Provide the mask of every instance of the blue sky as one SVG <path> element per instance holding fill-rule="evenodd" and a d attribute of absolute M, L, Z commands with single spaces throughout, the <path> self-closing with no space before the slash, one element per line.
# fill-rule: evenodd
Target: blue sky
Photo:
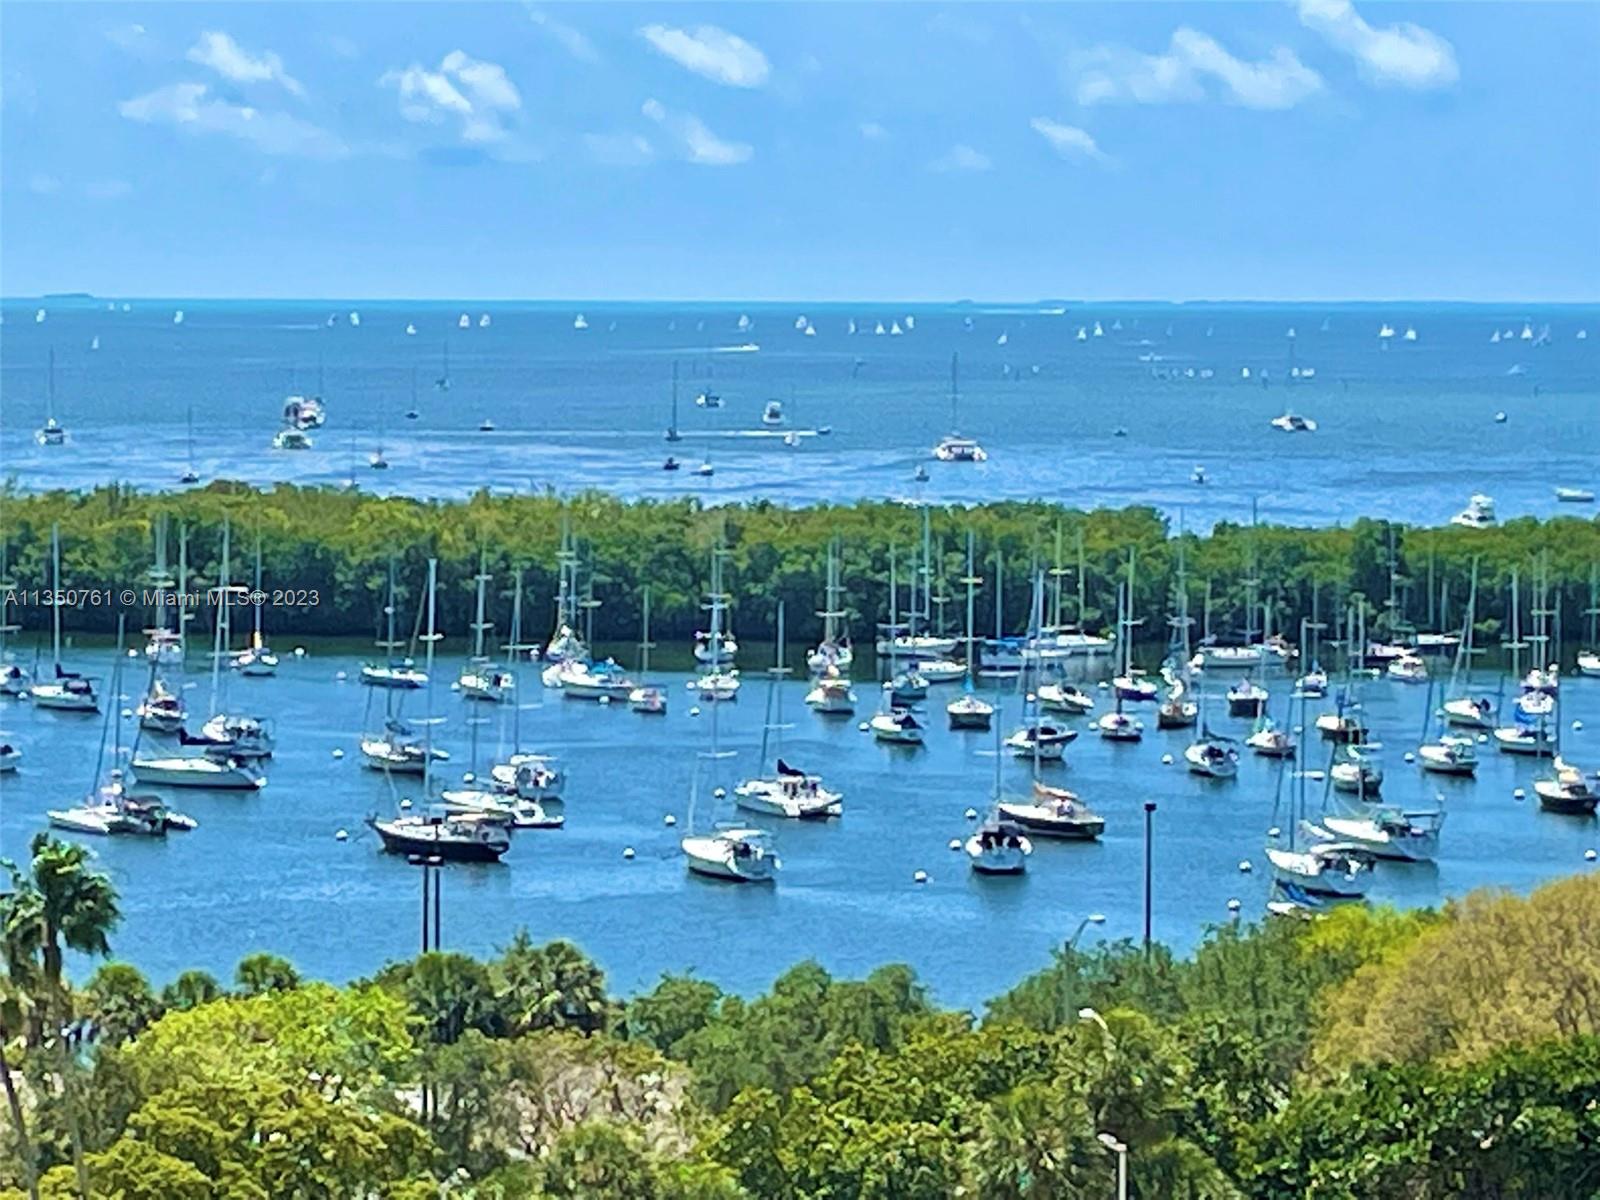
<path fill-rule="evenodd" d="M 108 295 L 552 298 L 1409 298 L 1590 300 L 1600 292 L 1600 6 L 1592 4 L 1389 4 L 1294 0 L 1285 3 L 969 5 L 14 4 L 0 5 L 0 290 L 11 296 L 80 289 Z"/>

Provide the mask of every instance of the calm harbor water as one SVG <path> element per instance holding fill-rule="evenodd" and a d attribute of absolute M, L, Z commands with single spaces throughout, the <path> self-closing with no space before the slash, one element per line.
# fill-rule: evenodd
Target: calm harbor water
<path fill-rule="evenodd" d="M 118 482 L 172 488 L 191 462 L 202 479 L 358 484 L 376 491 L 443 497 L 490 489 L 599 487 L 633 496 L 765 497 L 793 504 L 913 494 L 913 468 L 930 465 L 925 497 L 940 503 L 1037 496 L 1087 506 L 1152 503 L 1198 527 L 1247 516 L 1253 498 L 1271 521 L 1326 524 L 1372 515 L 1423 523 L 1444 522 L 1477 490 L 1496 497 L 1503 515 L 1556 512 L 1555 486 L 1600 486 L 1600 308 L 1592 306 L 1363 304 L 1359 305 L 610 305 L 329 301 L 9 300 L 0 305 L 0 465 L 26 489 Z M 978 467 L 928 463 L 928 449 L 950 428 L 949 362 L 961 353 L 961 428 L 985 444 L 991 459 Z M 320 391 L 330 414 L 309 452 L 271 450 L 286 394 Z M 45 418 L 48 355 L 55 351 L 57 414 L 72 438 L 65 448 L 40 448 L 31 436 Z M 1320 422 L 1315 435 L 1281 435 L 1267 424 L 1288 405 Z M 673 362 L 680 368 L 680 445 L 665 445 Z M 691 467 L 710 461 L 714 477 L 660 470 L 669 450 Z M 762 406 L 775 397 L 787 407 L 784 429 L 762 427 Z M 373 473 L 365 460 L 380 443 L 392 469 Z M 697 408 L 693 398 L 709 389 L 724 398 L 723 408 Z M 1211 482 L 1190 482 L 1197 463 Z"/>
<path fill-rule="evenodd" d="M 752 992 L 807 955 L 840 973 L 860 973 L 887 961 L 910 961 L 946 1004 L 975 1005 L 1039 967 L 1090 912 L 1107 918 L 1084 937 L 1139 937 L 1142 905 L 1142 801 L 1155 799 L 1155 934 L 1179 947 L 1190 946 L 1236 897 L 1249 917 L 1261 914 L 1269 886 L 1262 842 L 1269 825 L 1287 825 L 1291 787 L 1276 764 L 1247 754 L 1235 782 L 1207 782 L 1186 774 L 1181 764 L 1190 731 L 1156 732 L 1152 707 L 1142 745 L 1109 745 L 1083 727 L 1063 766 L 1043 770 L 1107 815 L 1106 837 L 1097 844 L 1038 844 L 1025 878 L 977 879 L 946 843 L 969 829 L 964 810 L 988 805 L 994 768 L 992 736 L 944 729 L 941 688 L 931 694 L 932 727 L 924 750 L 887 749 L 856 728 L 871 707 L 874 685 L 858 680 L 858 718 L 829 723 L 802 707 L 803 683 L 785 682 L 785 755 L 845 792 L 845 816 L 824 826 L 772 821 L 784 866 L 776 888 L 734 887 L 687 876 L 676 842 L 690 826 L 689 796 L 696 751 L 710 748 L 710 706 L 693 716 L 683 674 L 669 675 L 672 710 L 660 721 L 543 691 L 532 668 L 523 670 L 520 720 L 523 745 L 559 754 L 568 774 L 565 830 L 520 832 L 502 864 L 445 872 L 444 936 L 448 947 L 485 954 L 525 925 L 537 938 L 570 937 L 596 958 L 623 992 L 649 986 L 661 972 L 691 970 L 730 988 Z M 362 818 L 421 792 L 418 780 L 391 786 L 360 763 L 356 737 L 380 719 L 383 700 L 354 682 L 360 658 L 326 651 L 291 658 L 281 636 L 279 677 L 231 681 L 229 706 L 275 717 L 279 747 L 261 794 L 169 793 L 201 826 L 162 842 L 101 838 L 92 844 L 122 893 L 125 918 L 114 947 L 160 981 L 194 965 L 226 976 L 242 954 L 271 947 L 316 976 L 347 980 L 416 950 L 419 879 L 402 860 L 383 854 Z M 1423 806 L 1442 793 L 1448 814 L 1437 866 L 1380 865 L 1372 893 L 1377 902 L 1426 905 L 1486 884 L 1521 889 L 1587 867 L 1583 851 L 1600 844 L 1596 822 L 1541 814 L 1532 798 L 1533 763 L 1484 750 L 1476 782 L 1431 778 L 1401 759 L 1421 735 L 1428 689 L 1379 680 L 1364 687 L 1368 721 L 1386 744 L 1386 800 Z M 91 785 L 101 722 L 0 700 L 0 729 L 27 757 L 16 775 L 0 775 L 0 852 L 19 857 L 49 809 L 73 800 Z M 440 684 L 431 700 L 437 741 L 453 755 L 442 776 L 452 780 L 471 766 L 471 712 L 488 719 L 476 726 L 482 756 L 510 747 L 512 709 L 471 707 Z M 767 685 L 752 645 L 743 697 L 719 713 L 722 746 L 737 751 L 715 780 L 726 787 L 757 770 Z M 1562 688 L 1567 752 L 1591 770 L 1600 760 L 1600 680 L 1566 679 Z M 209 707 L 210 677 L 197 668 L 185 677 L 186 698 L 197 716 Z M 109 676 L 113 653 L 102 646 L 72 652 L 71 665 Z M 131 707 L 145 684 L 142 660 L 124 673 L 122 707 Z M 1025 787 L 1029 765 L 1003 759 L 1007 788 Z M 1239 737 L 1248 729 L 1212 704 L 1212 724 Z M 712 811 L 705 777 L 696 826 L 734 813 Z M 1021 709 L 1015 690 L 1000 691 L 1008 730 Z M 1313 736 L 1310 767 L 1326 766 L 1327 745 Z M 441 659 L 435 680 L 453 680 L 460 660 Z M 1282 713 L 1289 682 L 1273 679 L 1274 710 Z M 421 718 L 429 702 L 412 693 L 405 714 Z M 1321 806 L 1320 784 L 1309 784 L 1313 810 Z"/>

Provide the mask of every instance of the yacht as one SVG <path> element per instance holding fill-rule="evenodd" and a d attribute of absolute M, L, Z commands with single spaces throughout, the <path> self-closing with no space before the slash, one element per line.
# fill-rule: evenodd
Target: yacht
<path fill-rule="evenodd" d="M 242 760 L 272 757 L 275 743 L 272 723 L 268 720 L 237 714 L 217 714 L 208 719 L 197 736 L 188 735 L 185 731 L 179 730 L 180 743 L 201 748 L 207 753 Z"/>
<path fill-rule="evenodd" d="M 709 460 L 705 460 L 694 470 L 694 474 L 699 477 L 710 477 L 714 475 L 715 469 Z"/>
<path fill-rule="evenodd" d="M 33 683 L 29 688 L 28 695 L 35 707 L 59 711 L 94 713 L 99 711 L 99 700 L 94 679 L 65 671 L 57 663 L 53 678 Z"/>
<path fill-rule="evenodd" d="M 1184 756 L 1189 773 L 1215 779 L 1233 779 L 1237 774 L 1239 755 L 1230 740 L 1203 733 L 1203 737 L 1185 749 Z"/>
<path fill-rule="evenodd" d="M 1341 744 L 1358 745 L 1367 740 L 1367 731 L 1360 717 L 1358 709 L 1353 706 L 1346 706 L 1337 711 L 1321 714 L 1316 718 L 1315 727 L 1324 738 Z"/>
<path fill-rule="evenodd" d="M 723 828 L 707 834 L 682 838 L 680 845 L 686 857 L 686 865 L 691 872 L 707 877 L 733 882 L 765 883 L 774 882 L 779 860 L 766 834 L 760 830 L 745 828 Z"/>
<path fill-rule="evenodd" d="M 995 815 L 987 819 L 965 840 L 964 847 L 972 871 L 981 874 L 1019 874 L 1025 871 L 1027 858 L 1032 852 L 1032 845 L 1019 824 Z"/>
<path fill-rule="evenodd" d="M 928 680 L 921 673 L 917 665 L 913 665 L 895 674 L 887 686 L 892 704 L 902 707 L 908 707 L 923 701 L 927 698 Z"/>
<path fill-rule="evenodd" d="M 843 716 L 853 714 L 857 699 L 849 679 L 843 676 L 836 667 L 828 667 L 815 681 L 813 687 L 807 693 L 804 701 L 808 707 L 822 715 Z"/>
<path fill-rule="evenodd" d="M 1412 812 L 1383 806 L 1364 816 L 1326 816 L 1321 819 L 1322 833 L 1326 832 L 1328 841 L 1340 842 L 1361 848 L 1377 858 L 1407 862 L 1431 862 L 1436 859 L 1444 812 L 1438 809 Z"/>
<path fill-rule="evenodd" d="M 1555 492 L 1555 497 L 1558 502 L 1586 504 L 1595 502 L 1596 493 L 1590 489 L 1569 487 L 1556 487 Z"/>
<path fill-rule="evenodd" d="M 962 462 L 981 463 L 987 460 L 988 454 L 976 440 L 954 431 L 959 428 L 958 355 L 952 353 L 951 366 L 951 388 L 952 432 L 941 439 L 933 451 L 933 457 L 942 462 Z"/>
<path fill-rule="evenodd" d="M 1498 749 L 1505 753 L 1536 757 L 1553 757 L 1555 753 L 1555 739 L 1544 727 L 1544 721 L 1529 723 L 1519 720 L 1511 726 L 1494 729 L 1491 735 Z"/>
<path fill-rule="evenodd" d="M 525 799 L 545 801 L 560 800 L 565 781 L 564 773 L 552 756 L 532 753 L 513 753 L 505 763 L 494 764 L 490 773 L 491 784 L 496 790 Z"/>
<path fill-rule="evenodd" d="M 435 857 L 448 861 L 485 863 L 498 862 L 511 846 L 511 835 L 502 821 L 474 815 L 456 814 L 444 816 L 402 816 L 385 820 L 370 815 L 366 822 L 378 835 L 386 852 L 410 856 Z"/>
<path fill-rule="evenodd" d="M 1270 425 L 1274 428 L 1287 433 L 1312 432 L 1317 430 L 1318 426 L 1315 420 L 1287 410 L 1283 414 L 1270 420 Z"/>
<path fill-rule="evenodd" d="M 64 445 L 67 439 L 66 430 L 58 421 L 54 414 L 55 402 L 55 381 L 54 352 L 53 347 L 48 351 L 49 361 L 47 383 L 47 415 L 45 423 L 35 432 L 35 440 L 41 447 L 56 447 Z"/>
<path fill-rule="evenodd" d="M 667 715 L 667 695 L 663 688 L 653 685 L 637 685 L 628 694 L 629 707 L 632 711 L 645 715 Z"/>
<path fill-rule="evenodd" d="M 761 419 L 764 426 L 771 428 L 779 427 L 784 424 L 785 418 L 781 402 L 775 399 L 767 402 L 763 410 Z"/>
<path fill-rule="evenodd" d="M 970 686 L 962 691 L 962 695 L 945 705 L 950 728 L 956 730 L 989 730 L 994 714 L 994 706 L 971 690 Z"/>
<path fill-rule="evenodd" d="M 720 702 L 732 701 L 737 699 L 741 684 L 737 669 L 712 669 L 699 676 L 690 686 L 695 690 L 703 701 Z"/>
<path fill-rule="evenodd" d="M 695 634 L 694 659 L 701 664 L 733 664 L 739 652 L 738 642 L 731 632 L 720 632 L 715 634 L 705 631 L 700 631 Z"/>
<path fill-rule="evenodd" d="M 491 663 L 473 663 L 465 667 L 458 678 L 458 687 L 464 699 L 494 703 L 501 703 L 515 700 L 516 679 L 512 672 Z"/>
<path fill-rule="evenodd" d="M 735 803 L 739 808 L 765 815 L 799 819 L 822 819 L 839 816 L 842 812 L 842 795 L 824 787 L 820 777 L 794 768 L 779 757 L 773 777 L 747 780 L 734 788 Z"/>
<path fill-rule="evenodd" d="M 892 708 L 887 711 L 878 713 L 871 718 L 869 726 L 876 740 L 890 744 L 921 745 L 923 741 L 923 726 L 913 713 L 906 709 Z"/>
<path fill-rule="evenodd" d="M 135 780 L 141 784 L 223 790 L 256 791 L 265 786 L 267 779 L 256 770 L 235 760 L 199 755 L 133 759 L 130 768 Z"/>
<path fill-rule="evenodd" d="M 1541 808 L 1545 811 L 1567 815 L 1593 816 L 1600 801 L 1600 793 L 1590 779 L 1586 778 L 1581 770 L 1558 756 L 1553 759 L 1551 777 L 1535 779 L 1534 786 Z"/>
<path fill-rule="evenodd" d="M 267 645 L 253 645 L 236 654 L 231 665 L 244 677 L 265 677 L 275 675 L 279 664 L 279 659 Z"/>
<path fill-rule="evenodd" d="M 1028 832 L 1037 836 L 1071 840 L 1095 840 L 1103 833 L 1105 822 L 1103 817 L 1093 811 L 1074 793 L 1065 789 L 1034 782 L 1031 797 L 1000 801 L 997 806 L 999 816 L 1020 826 Z"/>
<path fill-rule="evenodd" d="M 1153 702 L 1158 698 L 1159 688 L 1155 682 L 1145 677 L 1135 668 L 1131 668 L 1127 673 L 1115 677 L 1112 682 L 1116 698 L 1122 701 L 1133 703 L 1144 703 Z"/>
<path fill-rule="evenodd" d="M 1197 649 L 1189 664 L 1195 670 L 1254 670 L 1262 665 L 1264 652 L 1260 646 L 1225 645 L 1211 643 L 1202 643 Z"/>
<path fill-rule="evenodd" d="M 1497 521 L 1493 498 L 1481 493 L 1476 493 L 1470 497 L 1467 507 L 1451 518 L 1451 524 L 1467 528 L 1480 529 L 1493 527 Z"/>
<path fill-rule="evenodd" d="M 1577 654 L 1577 668 L 1580 675 L 1591 677 L 1600 677 L 1600 652 L 1594 651 L 1584 651 Z M 0 690 L 3 690 L 3 684 L 0 684 Z"/>
<path fill-rule="evenodd" d="M 514 829 L 558 829 L 564 827 L 564 814 L 548 812 L 540 801 L 497 789 L 460 788 L 443 790 L 440 795 L 440 804 L 446 812 L 454 815 L 475 817 L 486 822 L 500 822 Z"/>
<path fill-rule="evenodd" d="M 1496 710 L 1494 699 L 1487 697 L 1474 698 L 1464 696 L 1444 702 L 1440 711 L 1445 723 L 1453 727 L 1486 730 L 1493 729 Z"/>
<path fill-rule="evenodd" d="M 609 658 L 599 663 L 591 663 L 575 661 L 561 664 L 557 667 L 558 685 L 567 699 L 588 700 L 626 700 L 637 685 L 614 660 Z"/>

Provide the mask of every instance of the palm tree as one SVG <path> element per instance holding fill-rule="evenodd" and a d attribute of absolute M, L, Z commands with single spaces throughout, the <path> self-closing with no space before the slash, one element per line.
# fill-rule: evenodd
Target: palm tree
<path fill-rule="evenodd" d="M 6 1053 L 6 1047 L 10 1039 L 26 1025 L 31 1006 L 25 989 L 17 986 L 9 977 L 0 981 L 0 1084 L 3 1088 L 11 1119 L 16 1131 L 24 1179 L 30 1200 L 38 1200 L 37 1168 L 24 1114 Z"/>
<path fill-rule="evenodd" d="M 72 1084 L 65 1027 L 72 1015 L 62 978 L 64 949 L 92 955 L 109 954 L 108 934 L 120 919 L 116 890 L 107 876 L 90 868 L 91 853 L 83 847 L 59 841 L 47 833 L 39 833 L 30 844 L 31 862 L 27 873 L 8 863 L 13 886 L 3 908 L 3 934 L 13 981 L 21 974 L 28 984 L 37 984 L 36 1015 L 29 1039 L 51 1043 L 56 1052 L 78 1191 L 81 1200 L 88 1200 L 88 1181 Z M 40 966 L 36 974 L 32 963 L 37 952 Z"/>
<path fill-rule="evenodd" d="M 605 1028 L 612 1016 L 612 1005 L 606 994 L 604 973 L 572 943 L 558 940 L 541 947 L 534 945 L 525 930 L 520 930 L 491 967 L 498 1004 L 513 1035 L 544 1028 L 571 1027 L 590 1034 Z"/>

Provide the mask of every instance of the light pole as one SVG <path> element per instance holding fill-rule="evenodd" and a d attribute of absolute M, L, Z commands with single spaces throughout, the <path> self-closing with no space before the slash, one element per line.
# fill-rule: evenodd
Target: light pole
<path fill-rule="evenodd" d="M 1117 1155 L 1117 1200 L 1127 1200 L 1127 1145 L 1108 1132 L 1102 1132 L 1097 1135 L 1099 1141 L 1108 1151 Z"/>
<path fill-rule="evenodd" d="M 408 865 L 421 868 L 422 879 L 420 920 L 421 954 L 440 949 L 442 940 L 441 910 L 442 906 L 442 879 L 440 870 L 443 860 L 439 855 L 412 854 L 407 856 Z"/>
<path fill-rule="evenodd" d="M 1101 913 L 1091 913 L 1082 919 L 1071 937 L 1066 944 L 1066 949 L 1070 951 L 1075 949 L 1078 942 L 1088 925 L 1092 924 L 1099 925 L 1104 923 L 1106 919 L 1105 915 Z"/>
<path fill-rule="evenodd" d="M 1152 843 L 1153 815 L 1157 807 L 1156 802 L 1147 800 L 1142 804 L 1145 816 L 1144 859 L 1144 926 L 1143 943 L 1146 956 L 1148 959 L 1152 941 Z"/>

